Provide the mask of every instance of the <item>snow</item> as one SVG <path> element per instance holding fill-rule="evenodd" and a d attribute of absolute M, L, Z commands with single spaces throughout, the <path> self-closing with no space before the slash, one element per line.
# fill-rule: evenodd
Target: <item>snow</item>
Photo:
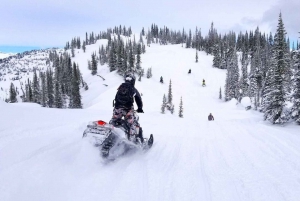
<path fill-rule="evenodd" d="M 0 59 L 3 59 L 8 57 L 14 55 L 14 53 L 6 53 L 0 52 Z"/>
<path fill-rule="evenodd" d="M 88 122 L 101 119 L 107 121 L 112 117 L 112 104 L 117 88 L 122 82 L 122 78 L 114 72 L 109 72 L 107 66 L 99 66 L 98 74 L 104 77 L 92 76 L 87 68 L 87 60 L 91 58 L 91 53 L 98 50 L 100 44 L 108 42 L 102 40 L 88 47 L 85 54 L 79 49 L 74 60 L 79 65 L 84 78 L 90 89 L 82 92 L 85 109 L 55 109 L 43 108 L 38 105 L 25 103 L 9 104 L 0 101 L 1 120 L 0 129 L 0 201 L 25 200 L 31 201 L 100 200 L 214 200 L 219 201 L 250 200 L 282 200 L 297 201 L 300 196 L 300 144 L 299 127 L 293 124 L 282 126 L 275 126 L 263 121 L 262 113 L 251 110 L 247 111 L 243 108 L 248 101 L 243 99 L 240 105 L 235 99 L 227 102 L 218 99 L 220 86 L 224 92 L 226 71 L 212 68 L 212 56 L 199 52 L 199 62 L 195 64 L 195 50 L 183 48 L 179 45 L 169 45 L 163 46 L 152 44 L 146 50 L 146 54 L 142 55 L 142 66 L 146 69 L 152 67 L 153 78 L 142 77 L 142 82 L 136 81 L 136 87 L 143 95 L 144 113 L 139 115 L 145 138 L 154 133 L 154 146 L 147 152 L 126 156 L 110 163 L 106 163 L 101 159 L 99 150 L 91 145 L 86 139 L 82 139 L 82 134 Z M 163 95 L 168 93 L 169 80 L 172 80 L 173 100 L 175 111 L 173 115 L 168 111 L 162 115 L 160 111 Z M 178 118 L 180 96 L 183 100 L 184 118 Z M 215 121 L 206 121 L 210 112 L 214 115 Z M 202 87 L 202 79 L 206 79 L 206 87 Z M 164 84 L 158 82 L 163 75 Z M 192 73 L 188 74 L 190 68 Z"/>
<path fill-rule="evenodd" d="M 245 107 L 250 106 L 251 106 L 251 101 L 249 97 L 243 97 L 241 101 L 241 105 Z"/>

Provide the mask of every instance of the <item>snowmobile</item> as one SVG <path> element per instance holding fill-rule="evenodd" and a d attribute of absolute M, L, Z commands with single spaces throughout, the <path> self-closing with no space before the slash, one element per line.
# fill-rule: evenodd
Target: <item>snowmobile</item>
<path fill-rule="evenodd" d="M 103 158 L 113 160 L 117 158 L 130 152 L 133 152 L 139 150 L 147 150 L 151 148 L 153 144 L 154 139 L 152 133 L 149 138 L 143 138 L 143 132 L 142 127 L 137 126 L 136 131 L 137 135 L 129 135 L 130 128 L 128 124 L 124 119 L 115 120 L 111 119 L 109 123 L 101 120 L 90 122 L 85 130 L 83 134 L 83 138 L 88 137 L 95 146 L 100 148 L 101 155 Z M 136 118 L 138 119 L 137 113 L 134 113 Z"/>

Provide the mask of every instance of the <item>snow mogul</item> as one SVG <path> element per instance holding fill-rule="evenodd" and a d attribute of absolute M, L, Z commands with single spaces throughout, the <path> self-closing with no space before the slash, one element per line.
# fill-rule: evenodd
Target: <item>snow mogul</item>
<path fill-rule="evenodd" d="M 83 137 L 90 136 L 94 138 L 95 146 L 100 146 L 102 155 L 105 158 L 109 158 L 113 159 L 131 150 L 138 149 L 146 150 L 152 147 L 153 141 L 153 135 L 151 134 L 149 139 L 143 137 L 143 132 L 142 128 L 138 122 L 139 118 L 136 113 L 144 113 L 143 108 L 143 104 L 142 99 L 138 90 L 134 87 L 136 78 L 133 73 L 126 73 L 125 78 L 125 82 L 120 85 L 116 94 L 115 99 L 113 103 L 114 109 L 112 118 L 109 123 L 107 123 L 101 120 L 99 121 L 92 122 L 88 125 L 86 130 L 84 132 Z M 133 105 L 135 99 L 138 108 L 135 112 Z"/>

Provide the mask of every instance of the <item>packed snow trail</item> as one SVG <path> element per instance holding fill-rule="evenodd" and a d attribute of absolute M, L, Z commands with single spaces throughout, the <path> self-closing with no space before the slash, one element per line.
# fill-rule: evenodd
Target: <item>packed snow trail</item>
<path fill-rule="evenodd" d="M 136 87 L 142 94 L 145 114 L 139 114 L 145 137 L 153 132 L 155 138 L 153 147 L 147 153 L 138 153 L 123 157 L 114 162 L 106 163 L 101 159 L 99 150 L 81 137 L 87 122 L 100 119 L 108 121 L 112 113 L 112 102 L 117 88 L 123 80 L 114 73 L 110 73 L 103 67 L 99 71 L 105 75 L 105 82 L 97 77 L 89 77 L 88 72 L 82 71 L 90 83 L 90 90 L 83 93 L 86 109 L 80 110 L 63 110 L 42 108 L 33 104 L 5 104 L 0 101 L 0 109 L 5 115 L 1 115 L 0 138 L 0 199 L 5 201 L 18 200 L 38 201 L 43 200 L 142 200 L 208 200 L 219 201 L 248 200 L 280 200 L 297 201 L 300 197 L 300 146 L 299 127 L 294 125 L 280 126 L 272 125 L 262 120 L 262 114 L 254 111 L 247 111 L 233 100 L 226 103 L 218 99 L 220 87 L 224 86 L 225 72 L 211 67 L 212 57 L 199 51 L 199 63 L 195 63 L 195 50 L 183 48 L 179 45 L 169 46 L 150 45 L 142 59 L 144 69 L 152 67 L 153 77 L 149 79 L 143 77 L 141 82 L 136 81 Z M 160 114 L 163 95 L 168 93 L 169 79 L 172 79 L 173 98 L 175 113 Z M 183 98 L 184 118 L 178 118 L 178 108 L 181 95 Z M 84 66 L 86 55 L 81 55 L 84 59 L 76 58 L 80 66 Z M 214 114 L 215 121 L 207 122 L 208 113 Z M 206 80 L 207 87 L 202 87 L 202 79 Z M 164 84 L 158 83 L 161 75 L 164 79 Z M 87 51 L 93 51 L 91 46 Z M 191 67 L 192 73 L 187 73 Z M 104 82 L 108 87 L 103 86 Z"/>

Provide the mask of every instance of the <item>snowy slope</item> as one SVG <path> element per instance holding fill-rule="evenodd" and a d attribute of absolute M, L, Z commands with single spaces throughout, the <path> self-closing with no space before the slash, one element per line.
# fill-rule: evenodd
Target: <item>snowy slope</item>
<path fill-rule="evenodd" d="M 8 57 L 14 55 L 13 53 L 6 53 L 0 52 L 0 59 L 3 59 Z"/>
<path fill-rule="evenodd" d="M 224 86 L 225 72 L 211 67 L 213 58 L 202 52 L 199 53 L 199 63 L 195 63 L 195 49 L 186 49 L 178 45 L 161 46 L 153 44 L 146 49 L 146 54 L 142 56 L 142 65 L 145 69 L 152 67 L 153 78 L 149 79 L 143 77 L 141 82 L 136 81 L 136 87 L 142 94 L 145 114 L 139 114 L 145 137 L 154 134 L 155 142 L 151 150 L 146 153 L 140 153 L 122 158 L 106 165 L 100 157 L 99 150 L 86 140 L 81 138 L 87 122 L 98 119 L 110 120 L 112 111 L 112 100 L 122 80 L 115 72 L 110 73 L 106 66 L 101 66 L 97 73 L 105 78 L 104 80 L 97 76 L 91 76 L 87 68 L 87 62 L 92 52 L 97 50 L 103 41 L 99 41 L 94 45 L 88 46 L 86 54 L 78 50 L 74 61 L 78 63 L 85 80 L 89 85 L 89 90 L 82 92 L 85 109 L 80 110 L 70 109 L 63 110 L 42 108 L 34 104 L 8 104 L 0 102 L 1 119 L 0 130 L 0 201 L 25 200 L 31 201 L 50 200 L 60 201 L 73 200 L 195 200 L 233 201 L 238 200 L 282 200 L 297 201 L 300 197 L 300 146 L 299 126 L 289 125 L 284 127 L 271 125 L 263 121 L 261 113 L 245 110 L 233 100 L 226 103 L 218 99 L 219 88 Z M 160 110 L 163 94 L 168 92 L 168 85 L 170 78 L 172 82 L 175 113 L 160 114 Z M 178 107 L 181 95 L 183 99 L 184 118 L 178 118 Z M 215 122 L 208 122 L 206 118 L 210 112 L 215 116 Z M 165 84 L 159 84 L 160 75 L 164 78 Z M 203 77 L 206 81 L 207 87 L 201 87 Z M 189 68 L 193 74 L 187 74 Z"/>
<path fill-rule="evenodd" d="M 31 80 L 33 79 L 33 73 L 36 69 L 37 73 L 46 71 L 47 68 L 51 66 L 51 62 L 49 60 L 49 55 L 50 51 L 57 51 L 58 54 L 64 50 L 55 48 L 51 48 L 49 49 L 28 51 L 14 55 L 8 55 L 11 57 L 7 57 L 0 60 L 0 99 L 4 100 L 9 97 L 9 89 L 12 82 L 18 89 L 18 95 L 19 101 L 21 101 L 20 96 L 23 95 L 21 87 L 25 90 L 25 82 L 27 82 L 28 78 Z M 1 57 L 1 52 L 0 55 Z"/>

